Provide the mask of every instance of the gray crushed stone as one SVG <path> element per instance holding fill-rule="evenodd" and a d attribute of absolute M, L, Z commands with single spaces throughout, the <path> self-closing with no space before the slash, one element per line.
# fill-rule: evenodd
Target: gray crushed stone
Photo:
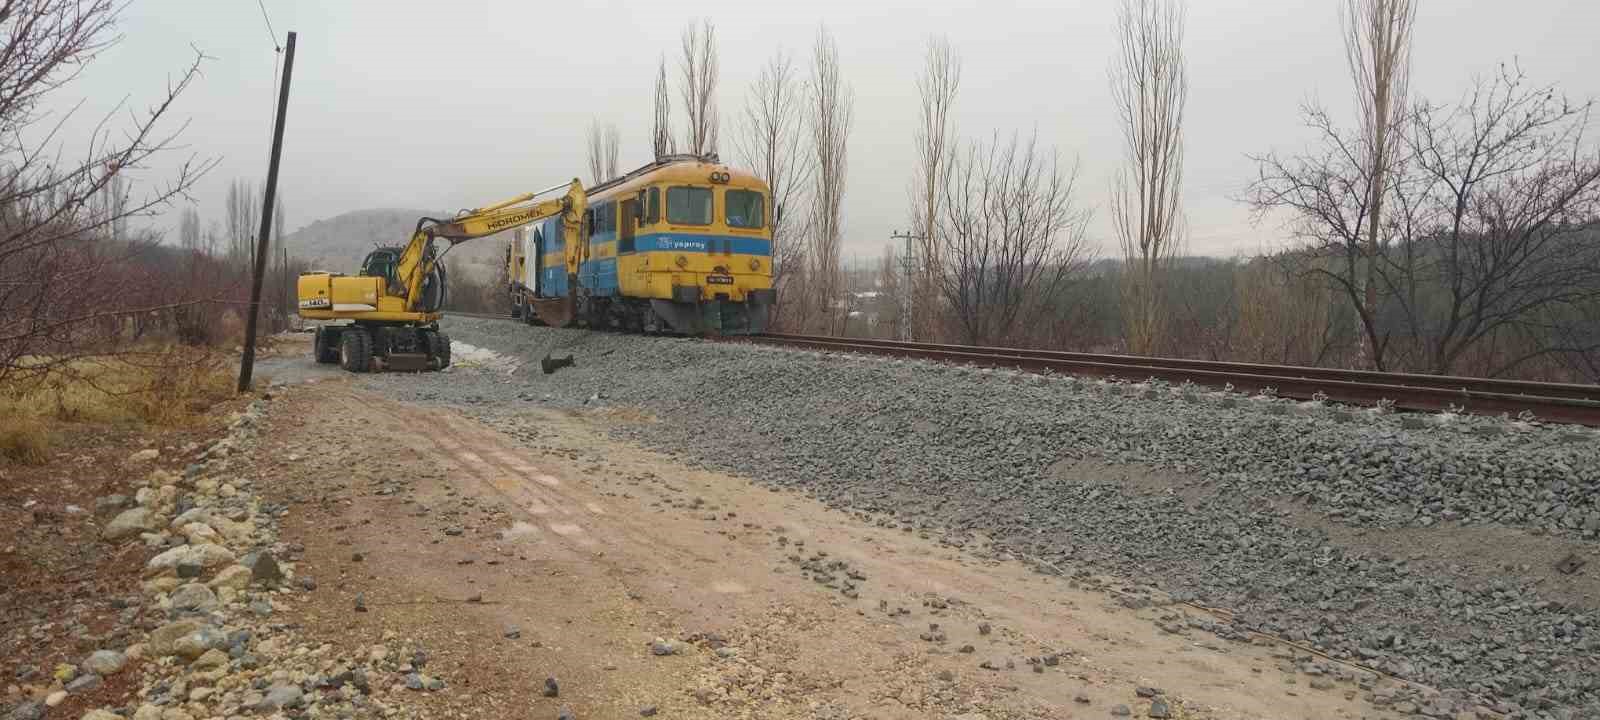
<path fill-rule="evenodd" d="M 1182 599 L 1235 611 L 1234 622 L 1204 629 L 1241 640 L 1249 630 L 1290 638 L 1405 678 L 1490 698 L 1510 717 L 1600 716 L 1600 611 L 1594 602 L 1566 604 L 1540 596 L 1539 580 L 1511 569 L 1491 580 L 1471 580 L 1413 557 L 1394 557 L 1333 541 L 1327 533 L 1292 522 L 1282 502 L 1356 529 L 1489 525 L 1568 540 L 1596 565 L 1600 542 L 1600 436 L 1589 430 L 1497 418 L 1396 416 L 1151 383 L 1117 383 L 710 342 L 534 328 L 503 321 L 452 318 L 445 327 L 453 339 L 512 356 L 521 366 L 463 364 L 439 375 L 370 375 L 361 382 L 404 400 L 461 406 L 490 421 L 529 407 L 625 406 L 646 409 L 662 419 L 645 430 L 618 428 L 619 435 L 711 468 L 735 472 L 967 547 L 980 535 L 990 541 L 984 551 L 1030 559 L 1042 572 L 1106 573 L 1146 583 Z M 1095 470 L 1122 464 L 1149 466 L 1186 478 L 1206 492 L 1187 500 L 1175 492 L 1142 492 Z M 547 377 L 537 368 L 540 356 L 573 353 L 576 364 Z"/>

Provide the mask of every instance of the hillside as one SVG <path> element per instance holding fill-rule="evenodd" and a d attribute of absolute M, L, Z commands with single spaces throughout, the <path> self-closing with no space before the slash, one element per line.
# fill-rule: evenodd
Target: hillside
<path fill-rule="evenodd" d="M 353 211 L 316 221 L 285 236 L 284 243 L 291 255 L 307 260 L 315 269 L 349 273 L 356 271 L 361 261 L 372 248 L 378 245 L 401 245 L 408 239 L 420 216 L 447 217 L 452 213 L 422 210 L 385 208 Z M 489 279 L 498 268 L 503 251 L 505 234 L 480 239 L 460 245 L 449 251 L 447 258 L 452 272 L 464 272 L 477 279 Z"/>

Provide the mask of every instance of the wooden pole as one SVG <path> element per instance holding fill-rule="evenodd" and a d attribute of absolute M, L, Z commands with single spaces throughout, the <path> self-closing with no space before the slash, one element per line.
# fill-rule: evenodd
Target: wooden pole
<path fill-rule="evenodd" d="M 285 119 L 296 46 L 296 32 L 288 32 L 283 75 L 279 96 L 264 199 L 254 265 L 250 306 L 246 326 L 246 335 L 237 389 L 239 393 L 247 392 L 251 387 L 256 345 L 256 337 L 262 287 L 268 254 Z"/>

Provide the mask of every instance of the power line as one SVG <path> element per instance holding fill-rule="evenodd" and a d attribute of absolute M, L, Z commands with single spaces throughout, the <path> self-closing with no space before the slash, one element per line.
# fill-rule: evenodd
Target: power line
<path fill-rule="evenodd" d="M 262 16 L 269 34 L 270 41 L 277 52 L 281 52 L 282 48 L 278 45 L 276 33 L 271 24 L 270 19 L 264 5 L 263 0 L 257 0 Z"/>

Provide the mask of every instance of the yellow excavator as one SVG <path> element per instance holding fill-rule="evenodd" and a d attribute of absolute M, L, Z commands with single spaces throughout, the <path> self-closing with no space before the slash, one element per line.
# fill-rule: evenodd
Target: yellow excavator
<path fill-rule="evenodd" d="M 550 301 L 549 316 L 571 315 L 576 302 L 578 268 L 586 243 L 580 242 L 587 201 L 581 181 L 575 180 L 480 208 L 464 211 L 447 220 L 421 217 L 407 246 L 377 248 L 367 255 L 357 276 L 322 272 L 302 274 L 298 280 L 298 315 L 307 320 L 349 322 L 321 325 L 315 330 L 314 355 L 317 363 L 337 363 L 352 373 L 375 370 L 440 371 L 450 364 L 450 340 L 437 328 L 448 296 L 446 269 L 441 256 L 455 245 L 558 215 L 562 217 L 570 295 Z M 537 197 L 564 187 L 568 189 L 563 197 L 536 202 Z M 433 241 L 442 239 L 450 243 L 442 252 L 435 249 Z"/>

